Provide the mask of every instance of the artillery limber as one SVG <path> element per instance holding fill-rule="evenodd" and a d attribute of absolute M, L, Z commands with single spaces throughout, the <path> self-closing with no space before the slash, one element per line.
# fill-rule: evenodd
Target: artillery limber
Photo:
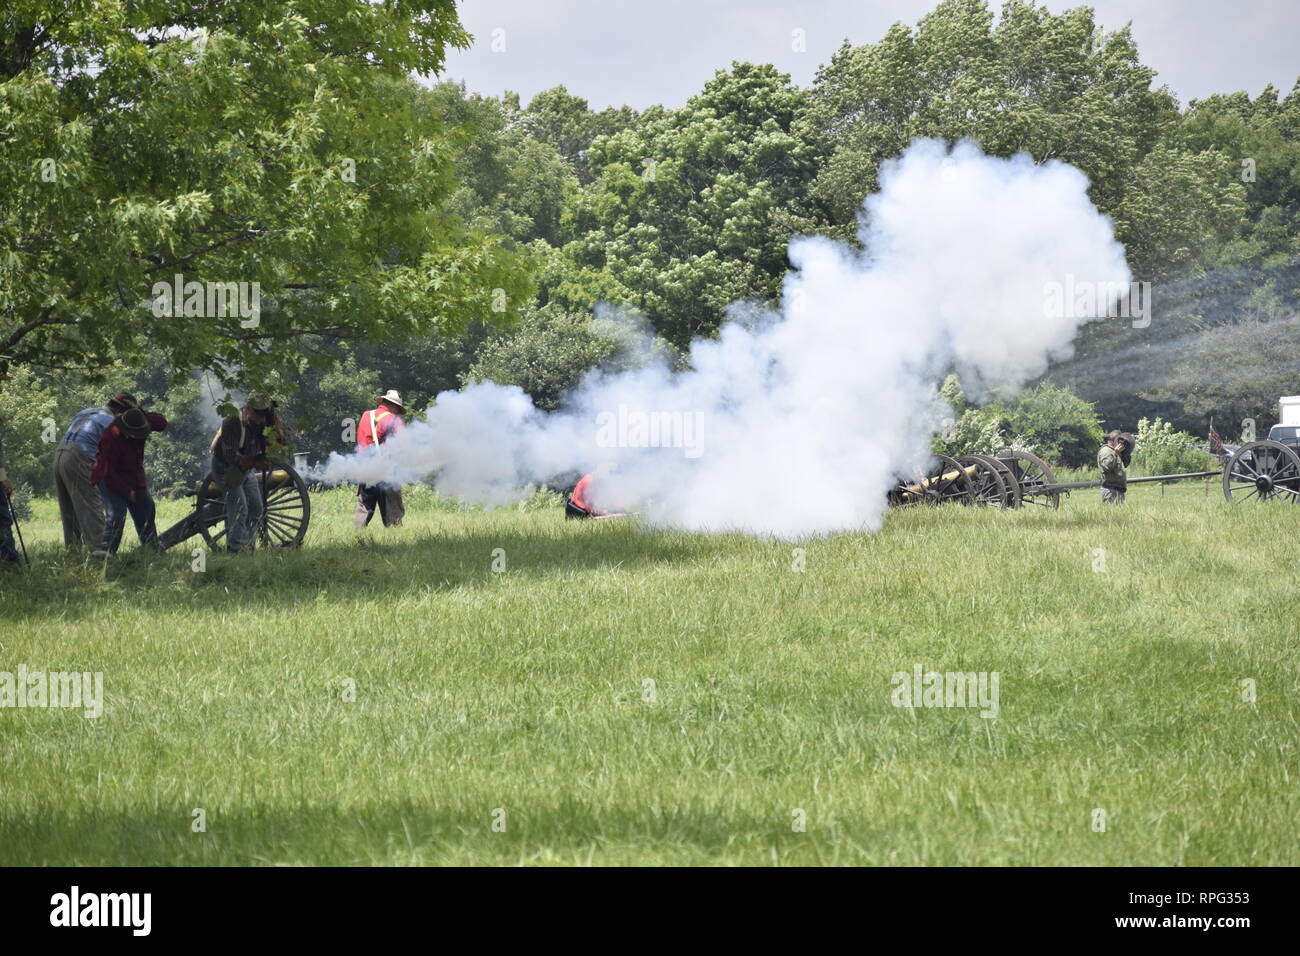
<path fill-rule="evenodd" d="M 306 534 L 310 517 L 310 502 L 307 487 L 298 473 L 286 463 L 271 459 L 267 467 L 257 469 L 255 474 L 261 495 L 262 512 L 254 530 L 254 539 L 258 547 L 274 549 L 300 546 Z M 226 537 L 225 488 L 210 474 L 186 494 L 194 498 L 194 508 L 185 518 L 159 534 L 159 545 L 163 550 L 196 536 L 201 536 L 209 548 L 216 548 Z"/>

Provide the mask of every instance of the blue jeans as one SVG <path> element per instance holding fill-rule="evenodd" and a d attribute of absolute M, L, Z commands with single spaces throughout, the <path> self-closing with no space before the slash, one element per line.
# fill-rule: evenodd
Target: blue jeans
<path fill-rule="evenodd" d="M 155 523 L 155 504 L 147 490 L 136 490 L 134 501 L 121 497 L 109 489 L 105 481 L 98 485 L 105 506 L 106 518 L 103 547 L 111 554 L 115 554 L 121 544 L 127 512 L 131 515 L 141 546 L 157 548 L 157 535 Z"/>
<path fill-rule="evenodd" d="M 245 475 L 243 482 L 225 491 L 227 546 L 230 551 L 239 551 L 252 546 L 255 532 L 263 512 L 261 485 L 258 470 L 250 469 Z"/>

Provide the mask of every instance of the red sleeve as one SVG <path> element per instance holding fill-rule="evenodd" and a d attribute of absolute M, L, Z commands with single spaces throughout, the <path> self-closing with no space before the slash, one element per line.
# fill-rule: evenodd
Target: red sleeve
<path fill-rule="evenodd" d="M 357 428 L 356 438 L 358 448 L 365 447 L 373 443 L 369 428 L 370 412 L 366 411 L 361 414 L 360 421 Z"/>
<path fill-rule="evenodd" d="M 164 431 L 168 426 L 168 420 L 160 413 L 151 412 L 146 413 L 150 426 L 153 431 Z"/>

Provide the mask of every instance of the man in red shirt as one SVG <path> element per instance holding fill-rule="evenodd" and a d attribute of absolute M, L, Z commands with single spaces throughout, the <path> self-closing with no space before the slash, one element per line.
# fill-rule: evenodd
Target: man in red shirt
<path fill-rule="evenodd" d="M 362 414 L 357 431 L 358 452 L 369 447 L 372 453 L 379 453 L 380 447 L 405 428 L 400 415 L 405 412 L 401 397 L 396 390 L 390 389 L 379 399 L 376 407 Z M 358 502 L 355 514 L 355 527 L 362 528 L 368 525 L 378 507 L 384 527 L 399 527 L 404 517 L 404 505 L 400 487 L 380 483 L 373 486 L 358 484 Z"/>
<path fill-rule="evenodd" d="M 612 462 L 601 465 L 594 473 L 585 474 L 575 486 L 565 507 L 565 518 L 627 517 L 631 512 L 621 511 L 610 511 L 595 504 L 599 480 L 607 478 L 617 471 L 617 464 Z"/>
<path fill-rule="evenodd" d="M 106 513 L 103 548 L 93 552 L 92 557 L 103 558 L 115 555 L 121 542 L 127 511 L 131 514 L 141 545 L 157 549 L 154 502 L 149 493 L 144 466 L 145 444 L 151 432 L 166 430 L 168 422 L 160 413 L 147 413 L 135 406 L 117 414 L 112 423 L 105 428 L 99 439 L 97 456 L 91 470 L 90 481 L 97 485 L 103 499 Z"/>

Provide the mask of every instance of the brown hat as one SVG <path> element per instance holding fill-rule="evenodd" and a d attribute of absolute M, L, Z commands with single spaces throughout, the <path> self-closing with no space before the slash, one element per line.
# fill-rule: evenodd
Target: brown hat
<path fill-rule="evenodd" d="M 132 407 L 123 411 L 116 416 L 116 421 L 120 429 L 127 437 L 135 439 L 147 438 L 152 430 L 147 415 L 137 407 Z"/>
<path fill-rule="evenodd" d="M 138 407 L 138 403 L 134 396 L 128 392 L 123 391 L 116 394 L 106 403 L 108 407 L 116 411 L 123 411 L 130 408 Z"/>

